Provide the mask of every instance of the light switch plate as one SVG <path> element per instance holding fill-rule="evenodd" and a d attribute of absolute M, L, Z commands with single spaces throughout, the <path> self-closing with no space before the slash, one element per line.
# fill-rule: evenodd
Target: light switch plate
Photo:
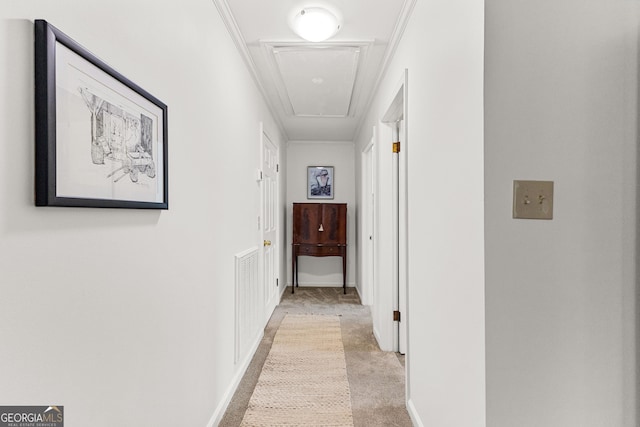
<path fill-rule="evenodd" d="M 549 220 L 553 218 L 553 201 L 554 181 L 534 181 L 514 180 L 513 201 L 513 218 L 528 219 L 547 219 Z"/>

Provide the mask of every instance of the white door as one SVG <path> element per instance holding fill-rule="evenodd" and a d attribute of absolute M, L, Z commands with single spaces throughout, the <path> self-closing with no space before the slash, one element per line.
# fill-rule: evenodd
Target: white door
<path fill-rule="evenodd" d="M 398 308 L 401 314 L 401 320 L 398 326 L 398 350 L 401 354 L 405 354 L 407 350 L 407 316 L 408 312 L 407 307 L 407 293 L 408 249 L 407 208 L 407 159 L 406 118 L 400 122 L 399 140 L 401 147 L 398 157 L 398 206 L 397 204 L 398 216 Z M 402 319 L 403 314 L 405 318 Z"/>
<path fill-rule="evenodd" d="M 276 307 L 279 293 L 278 288 L 279 284 L 278 275 L 278 235 L 277 231 L 278 221 L 278 164 L 278 149 L 266 133 L 262 132 L 261 142 L 262 148 L 262 214 L 263 250 L 263 290 L 266 319 L 267 321 Z"/>
<path fill-rule="evenodd" d="M 394 146 L 393 150 L 392 177 L 392 199 L 393 203 L 392 210 L 392 233 L 393 237 L 392 242 L 392 262 L 394 294 L 394 311 L 398 312 L 398 317 L 394 317 L 394 350 L 404 354 L 404 350 L 402 346 L 404 342 L 403 332 L 402 313 L 400 305 L 401 294 L 399 263 L 400 236 L 399 235 L 399 203 L 400 195 L 399 190 L 400 186 L 399 182 L 400 172 L 400 151 L 398 147 L 402 147 L 402 142 L 400 138 L 400 121 L 391 124 L 392 128 L 392 142 Z"/>
<path fill-rule="evenodd" d="M 362 202 L 363 210 L 362 214 L 363 232 L 361 243 L 362 250 L 362 281 L 361 285 L 362 301 L 363 305 L 370 305 L 374 303 L 375 299 L 375 295 L 374 282 L 375 284 L 374 267 L 375 263 L 374 256 L 374 238 L 375 208 L 374 204 L 375 196 L 375 184 L 373 170 L 375 149 L 374 151 L 375 132 L 371 142 L 363 151 L 362 156 L 363 160 L 362 177 Z"/>

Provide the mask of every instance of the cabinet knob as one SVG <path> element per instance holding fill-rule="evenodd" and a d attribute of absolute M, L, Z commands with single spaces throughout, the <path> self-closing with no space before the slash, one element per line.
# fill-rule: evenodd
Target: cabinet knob
<path fill-rule="evenodd" d="M 272 242 L 269 240 L 264 240 L 263 245 L 264 246 L 271 246 Z"/>
<path fill-rule="evenodd" d="M 320 226 L 318 230 L 319 232 L 323 232 L 324 231 L 323 226 L 321 223 Z"/>

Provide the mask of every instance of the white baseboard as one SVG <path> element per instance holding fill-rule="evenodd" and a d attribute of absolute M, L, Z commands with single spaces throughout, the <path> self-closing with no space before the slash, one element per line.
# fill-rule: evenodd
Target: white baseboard
<path fill-rule="evenodd" d="M 343 287 L 343 283 L 337 283 L 317 282 L 300 282 L 299 285 L 301 287 Z M 346 286 L 349 287 L 354 287 L 356 286 L 355 282 L 351 283 L 347 283 Z M 292 286 L 292 284 L 288 282 L 287 286 Z"/>
<path fill-rule="evenodd" d="M 379 333 L 377 329 L 374 324 L 373 329 L 373 333 L 378 345 L 382 350 L 383 346 L 381 346 L 382 341 Z"/>
<path fill-rule="evenodd" d="M 360 287 L 356 285 L 358 284 L 354 284 L 355 289 L 357 294 L 358 294 L 359 299 L 362 301 L 362 296 L 360 288 Z M 362 304 L 362 305 L 366 305 L 363 301 Z M 348 286 L 352 287 L 349 285 L 348 285 Z"/>
<path fill-rule="evenodd" d="M 409 414 L 413 424 L 416 427 L 424 427 L 424 425 L 421 420 L 411 399 L 410 398 L 407 402 L 406 407 L 407 405 L 407 410 Z"/>
<path fill-rule="evenodd" d="M 257 350 L 260 343 L 265 333 L 261 331 L 254 342 L 233 378 L 231 383 L 224 394 L 223 398 L 211 417 L 206 427 L 214 427 L 219 425 L 229 404 Z"/>
<path fill-rule="evenodd" d="M 283 288 L 279 290 L 279 296 L 278 303 L 279 305 L 285 292 L 288 286 L 292 286 L 290 284 L 286 286 L 281 287 Z"/>

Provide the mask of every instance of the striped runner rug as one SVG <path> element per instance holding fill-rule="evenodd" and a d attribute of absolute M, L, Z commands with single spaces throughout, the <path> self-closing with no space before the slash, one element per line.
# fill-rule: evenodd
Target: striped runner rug
<path fill-rule="evenodd" d="M 353 420 L 348 379 L 339 317 L 320 315 L 286 315 L 277 331 L 271 348 L 241 424 L 245 427 L 300 426 L 353 426 Z"/>

